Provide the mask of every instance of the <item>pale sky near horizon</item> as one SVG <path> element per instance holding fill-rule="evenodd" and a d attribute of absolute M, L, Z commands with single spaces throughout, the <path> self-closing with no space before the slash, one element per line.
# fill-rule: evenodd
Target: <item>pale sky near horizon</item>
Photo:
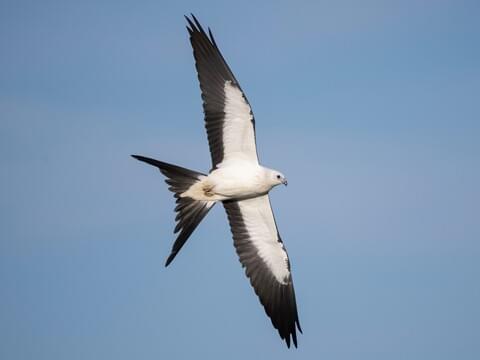
<path fill-rule="evenodd" d="M 16 1 L 0 1 L 0 349 L 0 359 L 272 359 L 480 359 L 480 165 L 480 3 L 476 1 L 267 1 L 263 2 L 183 1 Z M 275 189 L 271 195 L 279 230 L 290 255 L 303 335 L 299 335 L 299 349 L 288 350 L 266 317 L 237 260 L 223 207 L 216 205 L 168 269 L 163 266 L 174 238 L 174 202 L 159 172 L 130 158 L 134 152 L 201 171 L 209 171 L 210 163 L 197 80 L 183 15 L 193 12 L 205 27 L 211 27 L 219 46 L 246 93 L 255 113 L 259 154 L 262 164 L 278 169 L 288 176 L 289 186 Z"/>

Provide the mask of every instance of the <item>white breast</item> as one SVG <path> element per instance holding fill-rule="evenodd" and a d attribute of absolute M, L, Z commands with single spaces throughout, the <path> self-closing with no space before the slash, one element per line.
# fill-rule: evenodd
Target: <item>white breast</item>
<path fill-rule="evenodd" d="M 229 198 L 239 198 L 252 196 L 256 196 L 260 194 L 264 194 L 270 190 L 270 186 L 265 181 L 265 176 L 264 169 L 260 166 L 247 161 L 245 162 L 236 160 L 231 163 L 223 163 L 208 176 L 208 180 L 214 185 L 214 192 L 219 195 Z"/>

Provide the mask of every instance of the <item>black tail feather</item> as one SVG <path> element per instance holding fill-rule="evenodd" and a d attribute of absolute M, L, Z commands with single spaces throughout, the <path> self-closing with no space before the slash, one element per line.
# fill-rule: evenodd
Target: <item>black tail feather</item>
<path fill-rule="evenodd" d="M 168 266 L 176 256 L 187 240 L 215 203 L 212 201 L 203 201 L 195 200 L 189 197 L 181 197 L 180 195 L 191 187 L 195 183 L 200 180 L 200 177 L 206 175 L 198 172 L 143 156 L 137 155 L 132 155 L 133 158 L 151 165 L 157 167 L 164 176 L 168 177 L 165 181 L 169 186 L 169 190 L 173 192 L 176 199 L 176 205 L 175 210 L 177 214 L 176 218 L 177 224 L 175 228 L 174 233 L 180 232 L 174 243 L 170 254 L 166 261 L 165 266 Z"/>

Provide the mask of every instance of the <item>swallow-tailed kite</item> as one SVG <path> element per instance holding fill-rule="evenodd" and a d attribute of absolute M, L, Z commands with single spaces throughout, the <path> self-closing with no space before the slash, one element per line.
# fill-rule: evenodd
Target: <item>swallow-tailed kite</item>
<path fill-rule="evenodd" d="M 273 325 L 290 348 L 291 339 L 297 347 L 296 327 L 301 332 L 297 309 L 289 259 L 284 245 L 279 234 L 271 206 L 268 193 L 275 186 L 281 184 L 287 185 L 287 180 L 283 174 L 278 171 L 261 166 L 258 160 L 255 137 L 255 121 L 250 105 L 239 84 L 223 57 L 209 28 L 207 35 L 193 14 L 192 19 L 186 18 L 202 95 L 205 124 L 212 158 L 212 168 L 208 175 L 139 155 L 131 155 L 136 159 L 157 167 L 166 178 L 166 182 L 176 198 L 176 226 L 174 232 L 180 232 L 173 245 L 171 253 L 166 262 L 166 267 L 170 264 L 200 222 L 217 202 L 222 202 L 227 214 L 233 236 L 234 246 L 251 284 Z"/>

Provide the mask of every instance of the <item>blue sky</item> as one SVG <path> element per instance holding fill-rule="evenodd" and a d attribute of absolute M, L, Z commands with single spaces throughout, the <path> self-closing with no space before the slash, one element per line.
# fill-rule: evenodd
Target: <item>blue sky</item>
<path fill-rule="evenodd" d="M 480 7 L 477 1 L 278 1 L 272 2 L 174 1 L 19 1 L 0 1 L 0 277 L 0 359 L 181 359 L 189 358 L 234 359 L 257 358 L 296 359 L 478 359 L 480 355 L 480 189 L 480 44 Z M 202 171 L 209 170 L 209 154 L 203 126 L 200 96 L 183 16 L 191 12 L 214 31 L 218 43 L 246 93 L 256 114 L 258 147 L 262 163 L 286 173 L 290 186 L 272 191 L 274 211 L 292 263 L 303 333 L 297 350 L 288 350 L 272 329 L 238 263 L 223 209 L 219 205 L 210 213 L 169 268 L 162 267 L 173 240 L 173 200 L 158 172 L 131 159 L 129 153 L 143 154 Z"/>

